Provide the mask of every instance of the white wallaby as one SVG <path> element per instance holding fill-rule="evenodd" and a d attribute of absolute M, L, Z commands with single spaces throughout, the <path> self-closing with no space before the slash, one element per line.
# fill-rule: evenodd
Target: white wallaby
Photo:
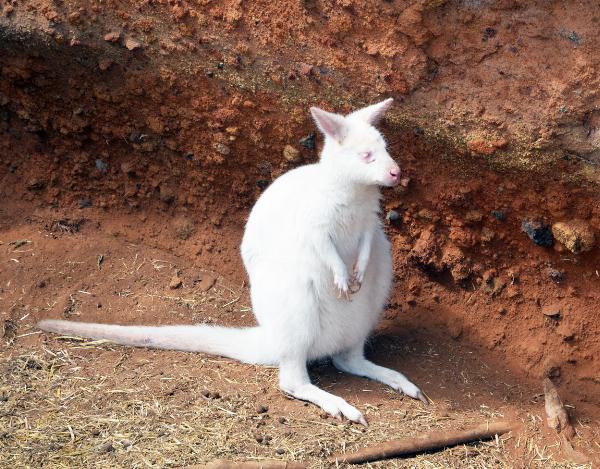
<path fill-rule="evenodd" d="M 158 327 L 105 325 L 53 320 L 42 320 L 38 326 L 45 331 L 104 339 L 127 345 L 208 353 L 232 358 L 246 363 L 279 365 L 279 388 L 296 398 L 314 403 L 333 416 L 367 425 L 364 416 L 346 401 L 311 384 L 307 370 L 307 362 L 331 356 L 334 365 L 342 371 L 376 380 L 427 404 L 424 394 L 401 373 L 374 364 L 363 356 L 365 341 L 376 325 L 388 297 L 392 281 L 392 265 L 390 247 L 380 220 L 380 186 L 396 186 L 400 178 L 400 168 L 388 154 L 383 137 L 373 126 L 392 104 L 392 98 L 344 116 L 327 112 L 315 107 L 311 108 L 312 117 L 326 138 L 319 163 L 299 167 L 286 173 L 273 182 L 260 197 L 250 213 L 241 245 L 241 253 L 250 281 L 252 308 L 259 326 L 240 329 L 200 325 Z"/>

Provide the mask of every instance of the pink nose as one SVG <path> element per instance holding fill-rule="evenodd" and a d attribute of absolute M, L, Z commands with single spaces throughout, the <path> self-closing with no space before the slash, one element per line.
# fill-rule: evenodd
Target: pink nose
<path fill-rule="evenodd" d="M 400 174 L 400 169 L 398 168 L 394 168 L 389 171 L 390 177 L 391 175 L 393 179 L 395 179 L 399 178 Z"/>

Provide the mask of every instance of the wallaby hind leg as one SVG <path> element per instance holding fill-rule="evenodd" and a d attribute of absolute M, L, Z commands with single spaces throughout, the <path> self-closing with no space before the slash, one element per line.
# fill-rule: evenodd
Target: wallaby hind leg
<path fill-rule="evenodd" d="M 364 356 L 364 344 L 360 345 L 348 351 L 335 355 L 332 360 L 335 367 L 342 371 L 352 374 L 368 378 L 385 384 L 396 390 L 413 398 L 421 400 L 426 405 L 430 404 L 428 400 L 420 389 L 409 380 L 400 372 L 377 365 L 368 360 Z"/>
<path fill-rule="evenodd" d="M 344 417 L 351 421 L 367 426 L 367 422 L 361 412 L 349 404 L 343 399 L 319 388 L 311 383 L 307 370 L 305 358 L 284 359 L 280 363 L 279 379 L 280 387 L 283 391 L 301 400 L 310 402 L 320 407 L 327 413 L 335 417 L 340 419 Z"/>

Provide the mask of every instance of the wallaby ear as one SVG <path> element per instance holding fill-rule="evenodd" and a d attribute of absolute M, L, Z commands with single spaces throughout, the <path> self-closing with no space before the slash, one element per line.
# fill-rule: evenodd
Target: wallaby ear
<path fill-rule="evenodd" d="M 311 107 L 310 110 L 313 117 L 319 129 L 326 135 L 340 142 L 346 137 L 346 124 L 345 119 L 343 116 L 325 111 L 317 107 Z"/>
<path fill-rule="evenodd" d="M 391 106 L 393 102 L 393 98 L 389 98 L 376 104 L 371 105 L 358 110 L 350 114 L 350 115 L 366 122 L 374 126 L 384 115 Z"/>

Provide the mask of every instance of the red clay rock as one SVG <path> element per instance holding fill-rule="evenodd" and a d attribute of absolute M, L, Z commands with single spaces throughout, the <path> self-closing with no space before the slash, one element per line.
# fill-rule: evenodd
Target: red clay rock
<path fill-rule="evenodd" d="M 117 31 L 112 31 L 104 35 L 104 39 L 105 41 L 115 43 L 119 41 L 121 33 Z"/>
<path fill-rule="evenodd" d="M 557 222 L 552 227 L 552 232 L 555 239 L 557 240 L 574 254 L 578 254 L 582 252 L 586 252 L 592 250 L 595 244 L 595 236 L 593 231 L 589 224 L 583 220 L 577 219 L 576 219 L 565 222 Z"/>

